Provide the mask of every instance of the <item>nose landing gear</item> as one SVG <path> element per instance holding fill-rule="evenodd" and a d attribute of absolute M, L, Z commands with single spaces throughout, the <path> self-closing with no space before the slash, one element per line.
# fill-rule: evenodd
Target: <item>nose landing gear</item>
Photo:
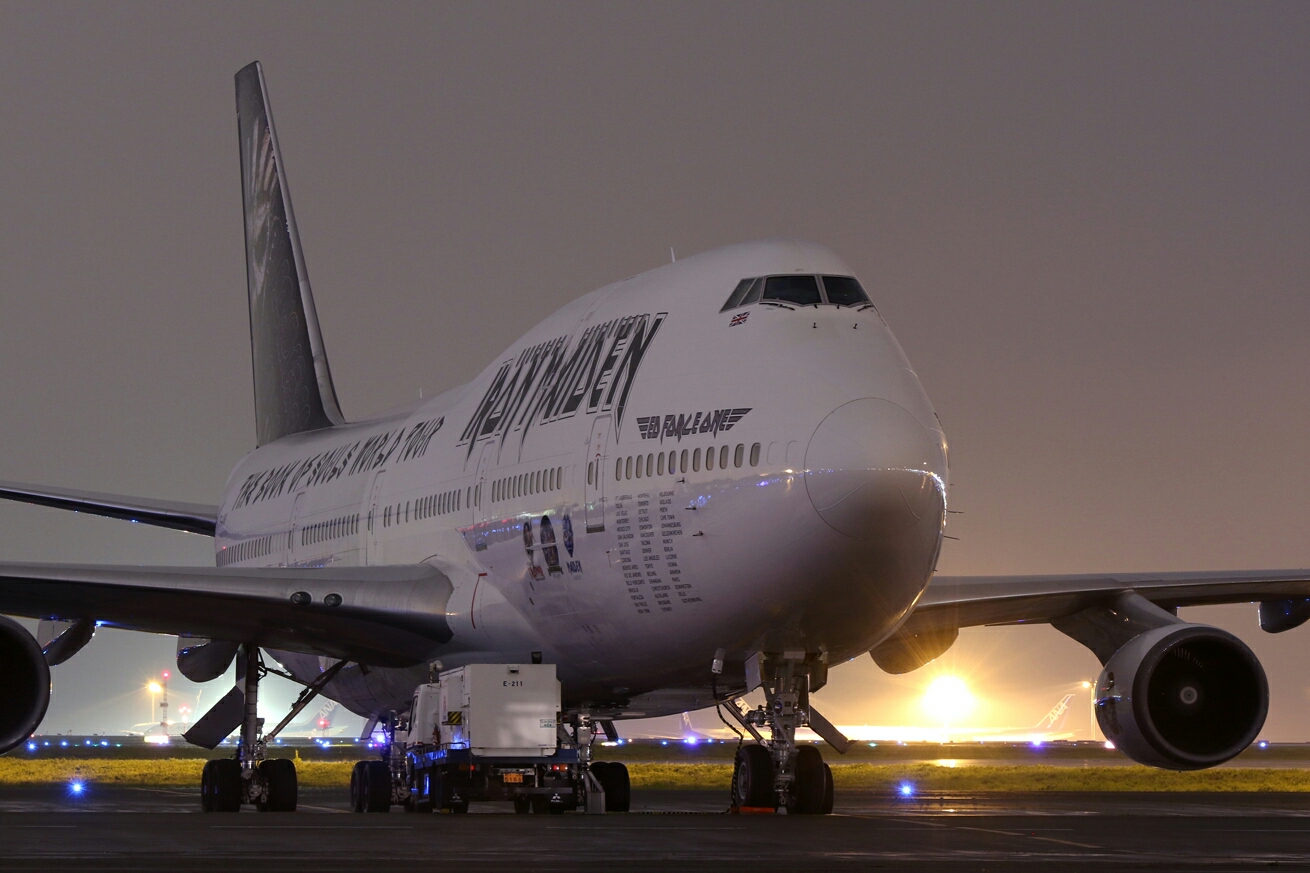
<path fill-rule="evenodd" d="M 778 654 L 755 654 L 747 663 L 748 677 L 756 670 L 766 697 L 765 705 L 744 713 L 734 700 L 725 704 L 730 714 L 757 742 L 739 747 L 735 762 L 732 789 L 732 812 L 773 812 L 782 807 L 790 814 L 830 814 L 833 806 L 832 772 L 816 746 L 797 747 L 795 736 L 798 726 L 807 725 L 842 753 L 850 742 L 810 706 L 809 693 L 826 683 L 826 658 L 823 654 L 789 651 Z M 768 727 L 771 736 L 766 742 L 757 728 Z"/>

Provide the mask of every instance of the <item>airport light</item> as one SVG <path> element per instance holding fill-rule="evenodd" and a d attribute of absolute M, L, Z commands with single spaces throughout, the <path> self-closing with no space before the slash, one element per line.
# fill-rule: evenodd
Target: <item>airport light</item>
<path fill-rule="evenodd" d="M 899 795 L 906 798 L 913 797 L 914 793 L 914 787 L 912 783 L 908 782 L 901 782 L 898 788 Z"/>
<path fill-rule="evenodd" d="M 1097 737 L 1095 722 L 1096 697 L 1095 684 L 1093 681 L 1083 680 L 1081 684 L 1082 688 L 1089 691 L 1089 739 L 1095 741 Z"/>
<path fill-rule="evenodd" d="M 945 724 L 968 715 L 974 707 L 975 699 L 962 678 L 950 675 L 941 675 L 934 679 L 927 688 L 922 701 L 922 706 L 925 712 L 936 720 Z"/>
<path fill-rule="evenodd" d="M 151 681 L 147 686 L 150 693 L 154 694 L 158 694 L 162 692 L 162 686 L 157 682 Z"/>

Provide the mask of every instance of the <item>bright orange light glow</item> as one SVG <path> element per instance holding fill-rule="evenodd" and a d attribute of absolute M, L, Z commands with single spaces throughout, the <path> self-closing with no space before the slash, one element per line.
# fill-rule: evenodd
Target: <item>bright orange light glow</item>
<path fill-rule="evenodd" d="M 161 693 L 163 687 L 157 682 L 151 681 L 147 687 L 149 692 L 153 694 Z"/>
<path fill-rule="evenodd" d="M 933 680 L 925 692 L 922 702 L 922 707 L 927 714 L 939 722 L 947 723 L 967 716 L 974 709 L 975 699 L 964 681 L 958 677 L 949 675 L 942 675 Z"/>

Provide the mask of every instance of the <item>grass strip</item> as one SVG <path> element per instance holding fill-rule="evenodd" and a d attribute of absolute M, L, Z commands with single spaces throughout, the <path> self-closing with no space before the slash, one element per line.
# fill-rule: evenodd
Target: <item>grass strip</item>
<path fill-rule="evenodd" d="M 912 783 L 916 794 L 947 792 L 1121 791 L 1129 792 L 1310 792 L 1310 771 L 1293 768 L 1226 768 L 1189 772 L 1173 772 L 1138 766 L 1068 767 L 1037 765 L 972 765 L 951 768 L 927 763 L 883 764 L 832 764 L 836 788 L 895 792 L 903 782 Z M 80 780 L 93 783 L 169 787 L 198 787 L 204 761 L 193 759 L 133 760 L 111 759 L 36 759 L 0 758 L 0 785 L 50 784 Z M 636 763 L 628 765 L 634 790 L 729 790 L 732 769 L 730 763 Z M 348 788 L 353 761 L 301 761 L 296 762 L 300 786 Z"/>

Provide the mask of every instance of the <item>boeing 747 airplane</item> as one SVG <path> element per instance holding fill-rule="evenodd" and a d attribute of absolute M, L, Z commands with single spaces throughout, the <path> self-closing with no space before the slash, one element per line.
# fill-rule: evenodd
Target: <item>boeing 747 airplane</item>
<path fill-rule="evenodd" d="M 1245 749 L 1264 723 L 1269 693 L 1263 669 L 1245 643 L 1223 630 L 1179 620 L 1178 606 L 1258 600 L 1262 628 L 1280 633 L 1310 619 L 1310 570 L 977 578 L 933 576 L 947 522 L 949 452 L 943 429 L 910 363 L 861 282 L 841 258 L 820 245 L 790 240 L 751 241 L 688 257 L 580 296 L 501 351 L 469 384 L 372 418 L 348 421 L 337 403 L 261 68 L 254 63 L 235 75 L 258 446 L 237 462 L 216 505 L 197 505 L 0 482 L 0 497 L 212 536 L 214 568 L 0 563 L 0 612 L 65 623 L 44 648 L 19 624 L 0 617 L 0 752 L 17 746 L 40 725 L 49 701 L 49 665 L 69 660 L 103 626 L 178 636 L 177 668 L 194 681 L 216 680 L 236 661 L 239 683 L 186 733 L 189 741 L 212 747 L 239 728 L 236 759 L 206 777 L 242 780 L 241 799 L 265 809 L 295 808 L 294 769 L 266 766 L 256 704 L 261 677 L 278 670 L 316 692 L 386 727 L 437 670 L 475 664 L 554 664 L 562 687 L 561 730 L 579 747 L 617 720 L 717 706 L 752 739 L 738 754 L 733 803 L 814 814 L 831 808 L 831 776 L 816 747 L 794 742 L 804 725 L 841 751 L 847 741 L 810 702 L 833 666 L 867 654 L 892 673 L 913 670 L 946 651 L 963 626 L 1047 622 L 1092 650 L 1105 666 L 1096 688 L 1097 718 L 1106 737 L 1136 761 L 1179 770 L 1215 766 Z M 760 687 L 767 703 L 747 712 L 734 701 Z"/>

